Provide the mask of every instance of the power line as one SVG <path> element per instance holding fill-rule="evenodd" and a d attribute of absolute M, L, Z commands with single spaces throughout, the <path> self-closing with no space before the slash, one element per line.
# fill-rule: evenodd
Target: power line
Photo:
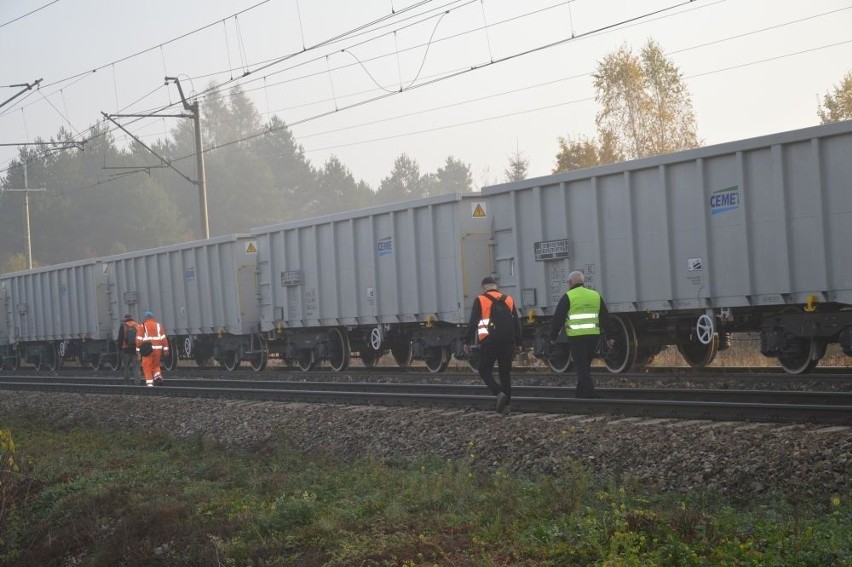
<path fill-rule="evenodd" d="M 425 129 L 347 143 L 308 149 L 305 149 L 305 153 L 310 153 L 383 141 L 458 127 L 546 110 L 583 102 L 594 101 L 594 96 L 580 99 L 503 114 L 463 122 L 459 122 Z M 852 43 L 852 39 L 790 53 L 725 67 L 685 76 L 686 79 L 703 77 L 709 75 L 747 67 L 826 49 L 837 46 Z M 320 133 L 314 135 L 324 135 L 354 128 L 354 126 Z M 431 109 L 429 111 L 444 109 L 458 104 L 459 103 Z M 585 74 L 558 80 L 554 82 L 591 74 L 591 72 Z M 475 99 L 464 103 L 477 101 L 482 99 Z M 307 138 L 303 135 L 300 139 Z M 517 90 L 528 90 L 525 88 Z M 402 115 L 401 118 L 409 115 Z M 365 123 L 358 126 L 365 126 Z"/>
<path fill-rule="evenodd" d="M 147 53 L 180 40 L 211 27 L 238 15 L 245 13 L 271 1 L 272 0 L 261 0 L 261 1 L 249 7 L 234 13 L 224 19 L 220 19 L 180 35 L 164 42 L 120 58 L 83 72 L 46 84 L 45 87 L 56 85 L 79 77 L 89 75 L 98 71 Z"/>
<path fill-rule="evenodd" d="M 5 26 L 20 20 L 35 13 L 48 7 L 60 1 L 58 0 L 53 0 L 47 4 L 33 10 L 23 15 L 6 22 L 2 24 L 0 24 L 0 28 L 5 27 Z"/>
<path fill-rule="evenodd" d="M 355 142 L 304 150 L 308 153 L 381 141 L 443 130 L 515 116 L 591 101 L 594 97 L 588 97 L 546 106 L 532 108 L 494 116 L 415 131 L 407 132 L 378 138 L 362 140 Z M 852 43 L 852 39 L 808 49 L 708 71 L 687 76 L 685 78 L 695 78 L 782 59 L 846 44 Z M 205 149 L 203 153 L 207 153 L 259 137 L 275 130 L 268 130 L 236 140 Z M 113 182 L 115 179 L 104 179 L 86 185 L 57 192 L 62 194 L 89 189 L 105 184 Z M 170 160 L 173 163 L 194 157 L 194 153 Z M 517 90 L 524 90 L 548 84 L 543 83 Z M 551 82 L 557 82 L 576 77 L 568 77 Z M 333 133 L 335 131 L 328 131 L 321 134 Z M 473 102 L 480 99 L 474 99 L 466 102 Z M 448 106 L 453 106 L 464 103 L 456 103 Z M 431 110 L 437 110 L 444 107 L 439 107 Z M 347 127 L 339 130 L 351 129 Z"/>
<path fill-rule="evenodd" d="M 74 79 L 78 81 L 115 64 L 121 63 L 165 46 L 210 28 L 245 13 L 271 1 L 272 0 L 263 0 L 254 5 L 217 20 L 158 44 L 122 57 L 99 66 L 43 85 L 45 88 L 54 86 Z M 389 16 L 379 18 L 309 47 L 302 51 L 290 53 L 272 60 L 261 62 L 261 67 L 245 74 L 250 74 L 301 54 L 305 51 L 309 51 L 335 42 L 363 29 L 385 20 Z M 416 4 L 396 12 L 398 15 L 435 0 L 422 0 Z M 214 74 L 225 74 L 230 71 L 222 71 Z M 453 0 L 452 4 L 461 0 Z M 237 81 L 243 77 L 232 79 Z M 50 97 L 56 93 L 50 93 Z"/>
<path fill-rule="evenodd" d="M 300 62 L 284 69 L 280 69 L 265 76 L 244 80 L 248 74 L 236 78 L 232 78 L 225 82 L 217 84 L 201 92 L 197 96 L 216 94 L 213 98 L 208 96 L 205 100 L 217 100 L 230 97 L 229 93 L 223 91 L 223 88 L 232 82 L 238 82 L 245 85 L 263 79 L 265 82 L 268 77 L 288 71 L 323 59 L 327 59 L 329 55 L 320 55 L 315 58 Z M 341 52 L 350 50 L 354 47 L 365 44 L 378 38 L 417 25 L 437 16 L 443 17 L 449 11 L 461 8 L 474 3 L 479 0 L 469 0 L 460 6 L 447 9 L 447 7 L 457 3 L 462 0 L 454 0 L 433 10 L 441 10 L 437 14 L 426 17 L 418 21 L 396 27 L 394 30 L 368 39 L 349 46 L 340 50 Z M 351 67 L 368 62 L 376 61 L 394 54 L 390 52 L 372 57 L 360 62 L 342 65 L 321 71 L 295 77 L 253 89 L 244 89 L 243 93 L 249 93 L 270 86 L 277 86 L 313 77 L 324 75 L 328 73 Z M 565 0 L 565 1 L 542 8 L 517 15 L 491 24 L 494 27 L 569 4 L 576 0 Z M 435 40 L 435 43 L 445 41 L 481 31 L 482 27 L 472 29 Z M 429 42 L 418 44 L 402 50 L 403 52 L 410 51 L 424 47 L 428 47 L 432 42 L 431 37 Z M 229 73 L 231 69 L 223 71 L 194 76 L 196 79 L 209 77 Z M 278 58 L 261 62 L 265 67 L 267 63 L 289 59 L 291 55 L 298 55 L 302 53 L 295 53 Z M 428 11 L 421 14 L 416 14 L 402 19 L 403 22 L 416 18 L 428 13 Z M 168 106 L 149 110 L 149 112 L 161 112 L 177 103 Z M 419 4 L 395 12 L 401 14 L 419 5 Z M 375 31 L 391 25 L 387 24 L 369 31 Z M 370 26 L 366 24 L 355 29 L 362 30 Z M 437 75 L 431 77 L 442 76 L 454 73 L 454 71 Z M 306 49 L 311 50 L 322 44 L 317 44 Z M 348 36 L 352 38 L 359 37 L 360 33 Z M 335 37 L 341 38 L 348 35 L 345 33 Z M 397 92 L 385 89 L 381 89 L 385 92 Z M 363 94 L 371 91 L 363 91 L 355 94 Z M 334 43 L 330 41 L 322 42 L 329 44 Z M 374 21 L 384 20 L 384 17 Z M 718 0 L 716 3 L 726 0 Z"/>
<path fill-rule="evenodd" d="M 676 53 L 720 43 L 720 42 L 735 39 L 792 24 L 849 9 L 848 7 L 816 15 L 806 17 L 769 27 L 750 31 L 745 33 L 732 36 L 711 42 L 674 51 L 671 53 Z M 690 76 L 689 78 L 699 77 L 728 70 L 757 64 L 765 62 L 810 52 L 848 43 L 850 41 L 844 41 L 810 49 L 782 55 L 770 58 L 714 70 Z M 215 146 L 207 149 L 204 153 L 256 138 L 271 132 L 266 128 L 264 131 L 256 133 L 250 136 Z M 489 65 L 481 65 L 464 71 L 452 72 L 440 78 L 425 84 L 429 84 L 452 77 L 461 75 L 471 71 L 483 68 Z M 342 108 L 337 111 L 344 110 L 372 102 L 384 98 L 384 96 L 378 96 Z M 290 124 L 289 127 L 307 122 L 333 113 L 322 113 Z M 567 40 L 559 40 L 561 41 L 517 54 L 510 57 L 511 58 L 516 57 L 565 42 Z M 477 121 L 463 123 L 437 128 L 429 129 L 428 131 L 466 125 Z M 510 113 L 512 114 L 490 117 L 478 121 L 491 120 L 516 114 L 518 113 Z M 437 110 L 451 106 L 456 106 L 460 104 L 464 104 L 467 102 L 463 102 L 430 109 L 429 111 Z M 422 131 L 394 135 L 390 137 L 401 137 L 424 132 Z M 347 144 L 343 146 L 349 146 L 361 143 L 368 143 L 379 140 L 365 140 L 358 142 Z M 318 151 L 342 146 L 330 146 L 328 147 L 314 149 L 308 151 Z M 529 109 L 520 113 L 539 111 L 545 107 Z M 176 159 L 175 161 L 195 156 L 194 154 Z M 588 34 L 583 34 L 583 36 L 576 36 L 568 39 L 579 39 Z M 331 131 L 313 135 L 318 135 L 330 133 L 335 131 Z M 419 114 L 428 111 L 420 111 L 412 114 Z M 601 29 L 605 30 L 612 27 L 611 25 Z M 595 30 L 595 32 L 602 33 L 605 31 Z M 354 128 L 352 127 L 339 129 L 344 130 Z M 507 60 L 510 58 L 505 58 L 497 62 Z M 535 85 L 527 88 L 533 88 L 540 85 Z M 386 121 L 394 118 L 389 118 L 381 121 Z M 389 137 L 384 137 L 380 139 L 388 139 Z M 623 23 L 613 25 L 615 26 L 623 24 Z M 489 95 L 493 97 L 499 95 Z M 675 7 L 671 7 L 667 9 L 672 9 Z"/>
<path fill-rule="evenodd" d="M 81 73 L 50 83 L 44 86 L 55 85 L 70 80 L 75 79 L 73 85 L 86 77 L 99 70 L 119 62 L 125 61 L 129 59 L 148 52 L 203 30 L 233 17 L 235 17 L 269 1 L 270 0 L 263 0 L 263 1 L 236 13 L 224 19 L 216 21 L 201 27 L 153 47 L 138 52 L 124 57 L 96 68 L 94 70 Z M 316 49 L 325 45 L 329 45 L 360 31 L 367 30 L 373 26 L 397 15 L 405 13 L 433 1 L 434 0 L 421 0 L 420 2 L 408 7 L 358 26 L 305 49 L 305 51 Z M 298 52 L 285 56 L 264 64 L 261 69 L 269 67 L 289 58 L 300 54 L 303 52 Z M 173 103 L 152 112 L 161 112 L 176 105 L 178 103 Z M 243 79 L 240 77 L 216 86 L 217 90 L 235 80 Z M 197 95 L 198 97 L 211 91 L 211 89 L 207 89 Z M 462 0 L 452 0 L 448 5 L 454 4 Z M 251 71 L 244 73 L 243 77 L 251 73 Z M 121 111 L 128 109 L 130 105 L 124 107 Z M 6 169 L 1 171 L 8 171 L 8 166 Z M 6 113 L 1 113 L 1 117 Z M 48 95 L 52 96 L 55 92 Z M 115 131 L 114 129 L 107 132 Z M 41 95 L 46 99 L 45 95 Z"/>
<path fill-rule="evenodd" d="M 347 110 L 361 106 L 415 89 L 430 85 L 519 58 L 564 44 L 570 41 L 575 41 L 649 17 L 671 11 L 693 2 L 695 0 L 684 0 L 683 2 L 655 10 L 589 31 L 582 34 L 567 37 L 481 64 L 436 78 L 410 87 L 403 90 L 378 95 L 372 98 L 356 102 L 349 105 L 299 120 L 275 129 L 268 129 L 240 139 L 214 146 L 205 150 L 206 152 L 236 144 L 253 139 L 284 128 L 288 128 L 320 118 L 335 114 L 343 110 Z M 185 156 L 177 159 L 185 159 L 192 156 Z"/>
<path fill-rule="evenodd" d="M 466 74 L 560 45 L 587 37 L 650 17 L 671 11 L 689 4 L 695 0 L 686 0 L 682 2 L 642 14 L 577 35 L 571 36 L 479 65 L 475 65 L 469 68 L 424 82 L 399 91 L 388 93 L 354 103 L 349 105 L 293 122 L 278 128 L 267 128 L 245 137 L 212 146 L 202 151 L 206 153 L 255 139 L 276 131 L 334 114 L 340 111 L 352 109 L 405 92 Z M 172 163 L 195 157 L 195 153 L 173 159 Z"/>
<path fill-rule="evenodd" d="M 417 25 L 437 16 L 444 17 L 449 11 L 456 10 L 476 2 L 478 0 L 469 0 L 458 6 L 452 7 L 453 4 L 457 4 L 463 0 L 453 0 L 438 7 L 420 14 L 416 14 L 400 19 L 402 23 L 422 16 L 430 11 L 438 11 L 438 13 L 427 17 L 420 20 L 403 25 L 393 24 L 398 26 L 392 31 L 368 39 L 341 49 L 341 52 L 374 40 L 386 35 Z M 381 23 L 390 18 L 390 16 L 384 16 L 380 18 L 354 28 L 358 33 L 353 33 L 352 30 L 340 34 L 328 40 L 325 40 L 306 49 L 307 50 L 312 50 L 325 45 L 330 45 L 344 38 L 354 38 L 368 32 L 380 30 L 391 25 L 387 23 L 381 26 L 375 27 L 375 23 Z M 569 4 L 576 0 L 566 0 L 549 6 L 520 14 L 491 24 L 493 26 L 498 26 L 509 22 L 527 17 Z M 210 88 L 206 89 L 197 95 L 198 97 L 215 92 L 221 92 L 222 88 L 233 82 L 239 82 L 248 75 L 255 72 L 260 69 L 257 70 L 246 73 L 241 77 L 234 78 Z M 324 55 L 312 59 L 258 78 L 241 82 L 248 84 L 269 76 L 282 73 L 295 68 L 328 57 Z M 298 52 L 264 62 L 261 69 L 268 67 L 278 62 L 286 61 L 293 56 L 302 54 Z M 483 28 L 476 28 L 436 40 L 436 42 L 445 41 L 479 31 Z M 329 72 L 328 70 L 325 71 L 302 76 L 272 84 L 274 86 L 300 80 Z M 433 0 L 422 0 L 421 2 L 398 11 L 394 12 L 393 16 L 400 15 L 420 6 L 430 2 Z M 402 51 L 409 51 L 426 46 L 428 51 L 429 46 L 433 42 L 431 37 L 428 43 L 413 46 Z M 360 63 L 338 66 L 329 71 L 335 71 L 359 64 L 363 67 L 363 63 L 359 62 Z M 163 107 L 149 110 L 151 112 L 160 112 L 165 110 L 176 104 L 176 103 Z M 384 54 L 367 59 L 366 62 L 378 60 L 392 54 Z M 230 72 L 230 67 L 229 70 L 216 73 L 198 76 L 195 78 L 201 78 Z M 85 78 L 88 74 L 77 75 L 75 83 Z M 226 93 L 217 96 L 216 99 L 232 96 Z M 135 103 L 124 107 L 120 112 L 124 111 Z M 190 32 L 180 37 L 184 37 L 195 32 Z M 127 59 L 134 56 L 130 55 L 121 60 Z M 251 89 L 243 92 L 250 92 L 256 89 Z M 106 133 L 114 131 L 114 129 L 106 131 Z M 199 28 L 197 31 L 206 28 Z M 0 118 L 4 115 L 0 113 Z M 209 24 L 207 27 L 215 24 Z"/>

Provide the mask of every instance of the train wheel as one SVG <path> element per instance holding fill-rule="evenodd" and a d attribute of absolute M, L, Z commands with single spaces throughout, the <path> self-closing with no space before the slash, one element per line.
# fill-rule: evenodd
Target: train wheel
<path fill-rule="evenodd" d="M 360 353 L 360 358 L 362 363 L 364 367 L 371 368 L 375 367 L 381 355 L 380 351 L 373 350 L 370 346 L 366 346 Z"/>
<path fill-rule="evenodd" d="M 258 372 L 262 371 L 266 368 L 268 361 L 268 352 L 265 347 L 260 350 L 254 353 L 250 357 L 250 364 L 253 371 Z"/>
<path fill-rule="evenodd" d="M 573 359 L 571 355 L 570 348 L 567 344 L 554 345 L 554 350 L 549 355 L 547 359 L 547 363 L 554 372 L 559 373 L 566 373 L 573 370 Z"/>
<path fill-rule="evenodd" d="M 238 368 L 240 364 L 240 360 L 239 353 L 234 350 L 227 350 L 224 354 L 220 362 L 223 367 L 228 371 L 231 372 Z"/>
<path fill-rule="evenodd" d="M 175 347 L 175 343 L 173 339 L 168 339 L 169 351 L 166 355 L 165 351 L 162 356 L 162 365 L 165 370 L 169 371 L 173 371 L 178 365 L 179 355 Z"/>
<path fill-rule="evenodd" d="M 317 367 L 318 361 L 315 359 L 313 351 L 308 349 L 301 351 L 298 355 L 298 365 L 301 370 L 305 372 L 311 371 Z"/>
<path fill-rule="evenodd" d="M 413 357 L 412 348 L 410 341 L 407 341 L 403 343 L 398 343 L 391 347 L 391 354 L 399 367 L 406 367 L 410 366 Z"/>
<path fill-rule="evenodd" d="M 696 341 L 691 341 L 682 344 L 678 344 L 677 348 L 683 358 L 688 365 L 694 368 L 702 368 L 712 363 L 719 349 L 720 342 L 720 338 L 718 334 L 714 334 L 713 338 L 710 343 L 706 345 Z"/>
<path fill-rule="evenodd" d="M 450 358 L 450 352 L 448 347 L 431 347 L 426 350 L 425 362 L 428 370 L 433 373 L 439 373 L 445 371 L 448 366 Z"/>
<path fill-rule="evenodd" d="M 779 362 L 784 370 L 788 373 L 796 375 L 801 374 L 807 374 L 817 366 L 819 360 L 825 352 L 825 345 L 820 343 L 814 339 L 808 339 L 800 338 L 802 347 L 801 352 L 797 355 L 786 357 L 779 357 Z"/>
<path fill-rule="evenodd" d="M 118 371 L 121 366 L 121 360 L 118 352 L 106 355 L 107 357 L 106 364 L 108 368 L 112 371 Z"/>
<path fill-rule="evenodd" d="M 467 361 L 470 368 L 474 371 L 478 373 L 481 359 L 479 348 L 475 349 L 471 349 L 468 355 Z"/>
<path fill-rule="evenodd" d="M 43 365 L 43 360 L 44 356 L 43 353 L 39 353 L 33 364 L 35 371 L 40 371 Z"/>
<path fill-rule="evenodd" d="M 613 373 L 623 373 L 635 365 L 637 357 L 637 342 L 635 330 L 630 320 L 625 317 L 617 315 L 610 315 L 610 324 L 607 330 L 607 339 L 614 339 L 614 344 L 604 359 L 605 364 L 608 370 Z"/>
<path fill-rule="evenodd" d="M 351 355 L 351 350 L 347 334 L 339 329 L 335 328 L 329 332 L 329 361 L 333 371 L 338 372 L 346 369 L 350 363 Z"/>
<path fill-rule="evenodd" d="M 55 371 L 58 365 L 58 361 L 59 359 L 57 349 L 55 344 L 49 343 L 44 351 L 45 357 L 44 363 L 47 369 L 51 371 Z"/>
<path fill-rule="evenodd" d="M 256 335 L 252 337 L 251 344 L 252 351 L 249 355 L 249 360 L 252 370 L 256 372 L 263 371 L 267 366 L 269 356 L 267 340 L 261 335 Z"/>
<path fill-rule="evenodd" d="M 90 360 L 89 364 L 91 368 L 95 371 L 99 371 L 100 370 L 102 366 L 102 362 L 100 354 L 93 356 Z"/>
<path fill-rule="evenodd" d="M 20 359 L 19 352 L 15 351 L 8 360 L 7 364 L 10 370 L 15 371 L 19 370 L 20 366 Z"/>
<path fill-rule="evenodd" d="M 59 369 L 65 366 L 66 354 L 66 342 L 60 342 L 56 348 L 57 355 L 56 360 L 56 368 Z"/>

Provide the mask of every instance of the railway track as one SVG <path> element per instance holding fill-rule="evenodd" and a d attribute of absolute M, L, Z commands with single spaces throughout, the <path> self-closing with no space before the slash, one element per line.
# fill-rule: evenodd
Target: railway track
<path fill-rule="evenodd" d="M 576 399 L 573 387 L 519 386 L 513 388 L 512 411 L 524 413 L 567 414 L 607 414 L 627 417 L 806 423 L 852 425 L 852 392 L 820 392 L 647 388 L 599 388 L 601 399 Z M 125 385 L 119 377 L 64 377 L 0 376 L 0 389 L 95 394 L 189 397 L 355 405 L 432 406 L 465 409 L 494 410 L 494 398 L 483 385 L 343 382 L 306 382 L 170 378 L 166 386 L 154 388 Z"/>
<path fill-rule="evenodd" d="M 444 376 L 477 376 L 476 372 L 467 365 L 450 365 L 446 371 L 439 373 L 430 373 L 425 366 L 412 364 L 406 367 L 391 365 L 364 367 L 353 364 L 343 371 L 335 371 L 319 367 L 308 372 L 289 366 L 275 366 L 271 364 L 263 371 L 254 371 L 248 366 L 241 366 L 229 371 L 220 366 L 180 365 L 170 373 L 177 374 L 218 373 L 223 375 L 242 376 L 275 376 L 283 374 L 305 377 L 330 375 L 337 376 L 356 374 L 379 375 L 417 375 L 437 377 Z M 592 372 L 598 376 L 653 377 L 658 375 L 705 376 L 713 377 L 722 376 L 777 376 L 789 379 L 804 379 L 811 377 L 838 376 L 852 379 L 852 366 L 833 366 L 817 367 L 808 374 L 792 375 L 785 372 L 780 368 L 765 366 L 727 366 L 695 368 L 687 366 L 660 366 L 648 367 L 641 371 L 614 374 L 600 366 L 592 366 Z M 50 375 L 72 373 L 89 375 L 120 374 L 121 370 L 113 370 L 107 367 L 95 369 L 87 365 L 67 364 L 52 370 L 23 365 L 16 369 L 5 367 L 0 370 L 0 375 Z M 548 367 L 516 364 L 512 368 L 513 375 L 562 376 L 574 376 L 573 370 L 559 375 Z"/>
<path fill-rule="evenodd" d="M 852 391 L 852 367 L 827 367 L 806 375 L 791 375 L 764 367 L 708 368 L 701 370 L 679 367 L 662 367 L 642 372 L 613 374 L 599 367 L 592 370 L 597 385 L 604 387 L 644 388 L 651 387 L 662 388 L 787 390 Z M 478 374 L 467 368 L 435 374 L 418 367 L 353 367 L 341 372 L 320 369 L 309 372 L 284 367 L 258 372 L 247 369 L 229 371 L 216 367 L 182 366 L 166 375 L 168 379 L 188 378 L 244 381 L 338 382 L 414 383 L 435 384 L 481 384 Z M 31 367 L 23 367 L 15 371 L 8 369 L 0 372 L 0 377 L 9 376 L 60 378 L 89 377 L 93 376 L 119 378 L 120 372 L 104 369 L 97 371 L 82 366 L 66 366 L 53 371 L 37 371 Z M 512 372 L 514 385 L 566 386 L 575 384 L 576 376 L 572 373 L 559 374 L 548 371 L 515 367 Z"/>

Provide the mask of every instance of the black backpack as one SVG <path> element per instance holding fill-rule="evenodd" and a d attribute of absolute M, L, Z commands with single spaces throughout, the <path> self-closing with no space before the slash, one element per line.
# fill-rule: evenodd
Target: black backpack
<path fill-rule="evenodd" d="M 512 311 L 506 302 L 506 295 L 502 294 L 497 299 L 486 293 L 486 295 L 492 302 L 488 326 L 489 336 L 499 340 L 503 340 L 510 341 L 514 340 L 515 329 L 514 318 Z"/>
<path fill-rule="evenodd" d="M 129 327 L 125 322 L 125 330 L 123 350 L 130 352 L 135 352 L 136 348 L 135 344 L 136 342 L 137 329 L 135 324 Z"/>

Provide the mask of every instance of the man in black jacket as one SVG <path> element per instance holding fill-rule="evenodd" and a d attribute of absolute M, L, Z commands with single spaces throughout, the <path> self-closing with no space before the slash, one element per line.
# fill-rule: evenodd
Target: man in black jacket
<path fill-rule="evenodd" d="M 118 331 L 117 343 L 120 350 L 121 361 L 125 383 L 130 384 L 138 381 L 140 374 L 140 370 L 139 363 L 136 352 L 136 340 L 137 324 L 131 314 L 124 315 L 123 321 Z"/>
<path fill-rule="evenodd" d="M 575 271 L 569 274 L 568 283 L 569 289 L 561 298 L 555 309 L 551 322 L 550 337 L 552 342 L 556 341 L 560 333 L 564 332 L 567 337 L 578 378 L 576 393 L 577 398 L 598 398 L 591 375 L 591 364 L 602 333 L 602 327 L 607 323 L 608 313 L 605 302 L 597 291 L 585 287 L 585 278 L 582 272 Z"/>
<path fill-rule="evenodd" d="M 511 370 L 512 360 L 517 349 L 521 347 L 521 330 L 519 316 L 512 297 L 499 292 L 496 280 L 492 277 L 486 277 L 481 281 L 482 293 L 473 303 L 467 334 L 465 335 L 466 351 L 475 340 L 480 344 L 480 357 L 478 369 L 481 378 L 489 388 L 497 397 L 496 408 L 499 413 L 507 414 L 511 397 Z M 496 311 L 504 309 L 504 305 L 511 315 L 506 324 L 509 328 L 500 328 Z M 496 360 L 500 381 L 499 386 L 493 377 L 493 369 Z M 496 301 L 504 304 L 495 308 Z"/>

